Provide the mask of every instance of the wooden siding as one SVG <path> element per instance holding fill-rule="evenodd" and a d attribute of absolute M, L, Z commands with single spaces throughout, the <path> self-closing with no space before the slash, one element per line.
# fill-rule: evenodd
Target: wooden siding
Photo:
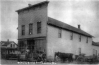
<path fill-rule="evenodd" d="M 46 32 L 47 20 L 47 4 L 46 6 L 42 6 L 40 9 L 38 6 L 38 8 L 31 10 L 33 9 L 26 11 L 21 12 L 23 13 L 18 14 L 18 39 L 27 38 L 35 37 L 46 36 Z M 38 22 L 41 21 L 41 33 L 39 34 L 37 34 L 37 22 Z M 29 35 L 29 24 L 32 23 L 33 23 L 33 34 Z M 22 29 L 21 26 L 24 25 L 25 25 L 25 35 L 22 35 L 21 33 Z"/>
<path fill-rule="evenodd" d="M 89 37 L 88 42 L 89 43 L 86 43 L 86 39 L 88 38 L 82 35 L 81 38 L 81 43 L 79 40 L 79 34 L 75 33 L 73 33 L 73 39 L 71 40 L 70 36 L 71 38 L 71 32 L 66 30 L 62 29 L 62 37 L 60 38 L 58 38 L 58 30 L 59 28 L 48 25 L 47 40 L 47 56 L 48 58 L 52 58 L 53 60 L 54 56 L 54 53 L 59 51 L 60 52 L 68 53 L 72 53 L 76 55 L 80 54 L 79 53 L 79 48 L 81 48 L 81 53 L 85 53 L 87 55 L 92 55 L 92 38 Z"/>

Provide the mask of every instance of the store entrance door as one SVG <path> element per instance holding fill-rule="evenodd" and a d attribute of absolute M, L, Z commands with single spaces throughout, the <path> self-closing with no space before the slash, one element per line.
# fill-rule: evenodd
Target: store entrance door
<path fill-rule="evenodd" d="M 34 51 L 34 47 L 35 45 L 34 40 L 28 40 L 28 44 L 27 45 L 30 52 L 33 52 Z"/>

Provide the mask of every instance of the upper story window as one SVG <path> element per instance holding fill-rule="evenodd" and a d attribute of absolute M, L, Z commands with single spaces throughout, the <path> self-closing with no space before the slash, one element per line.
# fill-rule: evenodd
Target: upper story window
<path fill-rule="evenodd" d="M 22 25 L 22 35 L 25 35 L 25 25 Z"/>
<path fill-rule="evenodd" d="M 11 49 L 13 46 L 13 44 L 11 44 Z"/>
<path fill-rule="evenodd" d="M 81 43 L 81 35 L 79 35 L 79 40 Z"/>
<path fill-rule="evenodd" d="M 86 43 L 88 43 L 88 38 L 87 36 Z"/>
<path fill-rule="evenodd" d="M 41 33 L 41 22 L 37 22 L 37 33 Z"/>
<path fill-rule="evenodd" d="M 31 24 L 33 23 L 29 24 L 29 34 L 31 35 L 33 32 L 33 24 Z"/>
<path fill-rule="evenodd" d="M 61 38 L 62 36 L 62 30 L 60 28 L 58 32 L 58 37 Z"/>
<path fill-rule="evenodd" d="M 70 39 L 73 40 L 73 32 L 71 32 Z"/>

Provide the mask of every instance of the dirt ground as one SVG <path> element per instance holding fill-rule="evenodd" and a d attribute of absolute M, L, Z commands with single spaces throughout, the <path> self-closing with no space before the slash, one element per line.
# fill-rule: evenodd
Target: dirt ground
<path fill-rule="evenodd" d="M 38 62 L 38 63 L 35 63 L 35 62 L 18 62 L 17 60 L 5 60 L 5 59 L 1 59 L 0 61 L 1 61 L 1 65 L 56 65 L 57 64 L 57 65 L 83 65 L 74 61 L 75 62 L 69 63 L 67 62 L 67 63 L 59 63 L 57 62 L 57 63 L 54 63 L 54 62 L 45 62 L 46 63 Z M 91 65 L 86 63 L 83 63 L 84 65 Z M 93 65 L 95 65 L 94 63 Z M 92 64 L 91 64 L 92 65 Z M 96 64 L 97 65 L 97 64 Z"/>

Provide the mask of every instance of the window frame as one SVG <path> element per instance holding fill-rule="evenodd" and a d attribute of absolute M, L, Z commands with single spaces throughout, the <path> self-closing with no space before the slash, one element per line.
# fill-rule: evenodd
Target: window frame
<path fill-rule="evenodd" d="M 71 40 L 73 40 L 73 32 L 71 32 L 70 39 Z"/>
<path fill-rule="evenodd" d="M 86 43 L 88 43 L 88 38 L 87 36 Z"/>
<path fill-rule="evenodd" d="M 21 34 L 24 35 L 25 35 L 25 25 L 22 25 L 22 30 Z"/>
<path fill-rule="evenodd" d="M 97 49 L 96 51 L 96 57 L 97 55 Z"/>
<path fill-rule="evenodd" d="M 33 34 L 33 23 L 30 23 L 29 26 L 29 35 Z"/>
<path fill-rule="evenodd" d="M 37 23 L 37 34 L 41 33 L 41 21 L 40 21 L 38 22 Z"/>
<path fill-rule="evenodd" d="M 81 42 L 81 35 L 79 35 L 79 42 Z"/>
<path fill-rule="evenodd" d="M 93 55 L 97 55 L 97 50 L 95 49 L 93 49 Z"/>
<path fill-rule="evenodd" d="M 81 54 L 81 48 L 79 48 L 79 54 Z"/>
<path fill-rule="evenodd" d="M 58 29 L 58 38 L 61 38 L 62 36 L 62 29 Z"/>

